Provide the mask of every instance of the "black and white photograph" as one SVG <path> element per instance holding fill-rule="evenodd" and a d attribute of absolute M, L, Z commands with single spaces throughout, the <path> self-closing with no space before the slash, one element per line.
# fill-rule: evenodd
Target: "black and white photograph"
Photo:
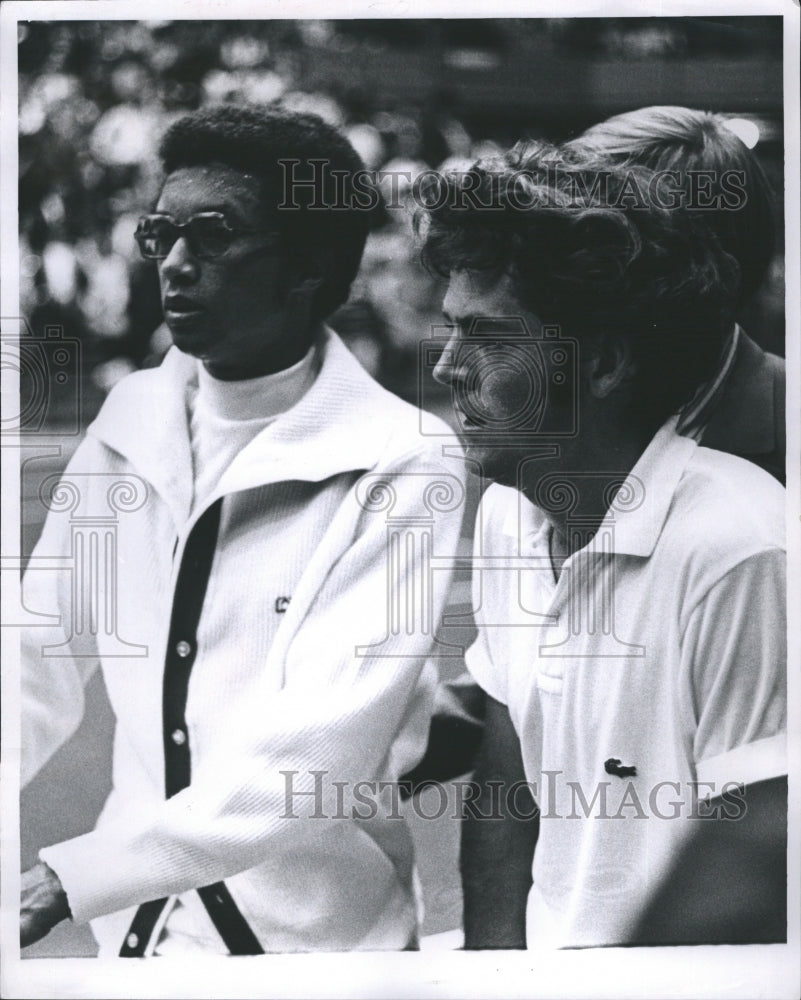
<path fill-rule="evenodd" d="M 582 4 L 564 11 L 539 3 L 249 3 L 8 0 L 0 11 L 0 332 L 2 336 L 2 823 L 1 992 L 7 997 L 797 997 L 801 988 L 801 322 L 799 234 L 799 5 L 793 1 Z"/>

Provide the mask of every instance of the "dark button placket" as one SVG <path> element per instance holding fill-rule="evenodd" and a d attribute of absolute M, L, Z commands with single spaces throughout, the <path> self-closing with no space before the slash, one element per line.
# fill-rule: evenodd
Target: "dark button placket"
<path fill-rule="evenodd" d="M 189 681 L 198 650 L 197 634 L 215 552 L 220 520 L 222 501 L 221 497 L 205 511 L 192 528 L 182 555 L 174 593 L 165 664 L 163 688 L 163 735 L 166 798 L 170 798 L 187 787 L 191 780 L 191 748 L 186 716 Z M 197 889 L 198 893 L 223 940 L 232 954 L 261 954 L 263 950 L 223 882 Z M 159 917 L 168 901 L 162 898 L 139 906 L 120 953 L 121 957 L 142 957 L 146 952 Z"/>

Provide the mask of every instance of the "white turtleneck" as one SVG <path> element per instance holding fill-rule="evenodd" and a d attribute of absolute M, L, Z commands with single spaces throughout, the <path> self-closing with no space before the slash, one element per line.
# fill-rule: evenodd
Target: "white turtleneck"
<path fill-rule="evenodd" d="M 236 381 L 225 381 L 213 378 L 199 360 L 197 388 L 189 401 L 191 438 L 194 474 L 193 511 L 214 490 L 223 474 L 238 453 L 268 425 L 299 402 L 314 382 L 319 368 L 316 349 L 313 345 L 306 355 L 294 365 L 282 371 L 251 379 Z"/>

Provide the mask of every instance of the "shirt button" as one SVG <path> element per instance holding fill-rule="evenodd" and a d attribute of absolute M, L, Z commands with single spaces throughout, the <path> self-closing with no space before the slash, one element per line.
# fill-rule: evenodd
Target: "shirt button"
<path fill-rule="evenodd" d="M 138 935 L 132 933 L 127 936 L 126 940 L 126 944 L 129 949 L 134 949 L 138 947 L 139 941 Z"/>
<path fill-rule="evenodd" d="M 190 655 L 192 648 L 189 642 L 182 640 L 177 643 L 175 649 L 179 657 L 184 658 Z"/>
<path fill-rule="evenodd" d="M 182 729 L 178 728 L 171 733 L 171 738 L 174 744 L 181 746 L 185 744 L 186 740 L 186 733 Z"/>

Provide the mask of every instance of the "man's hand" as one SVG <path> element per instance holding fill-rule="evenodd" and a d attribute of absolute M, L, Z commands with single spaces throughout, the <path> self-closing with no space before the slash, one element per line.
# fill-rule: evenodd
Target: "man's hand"
<path fill-rule="evenodd" d="M 20 938 L 21 947 L 27 947 L 44 937 L 58 923 L 71 916 L 66 895 L 58 877 L 44 862 L 39 862 L 21 875 Z"/>

